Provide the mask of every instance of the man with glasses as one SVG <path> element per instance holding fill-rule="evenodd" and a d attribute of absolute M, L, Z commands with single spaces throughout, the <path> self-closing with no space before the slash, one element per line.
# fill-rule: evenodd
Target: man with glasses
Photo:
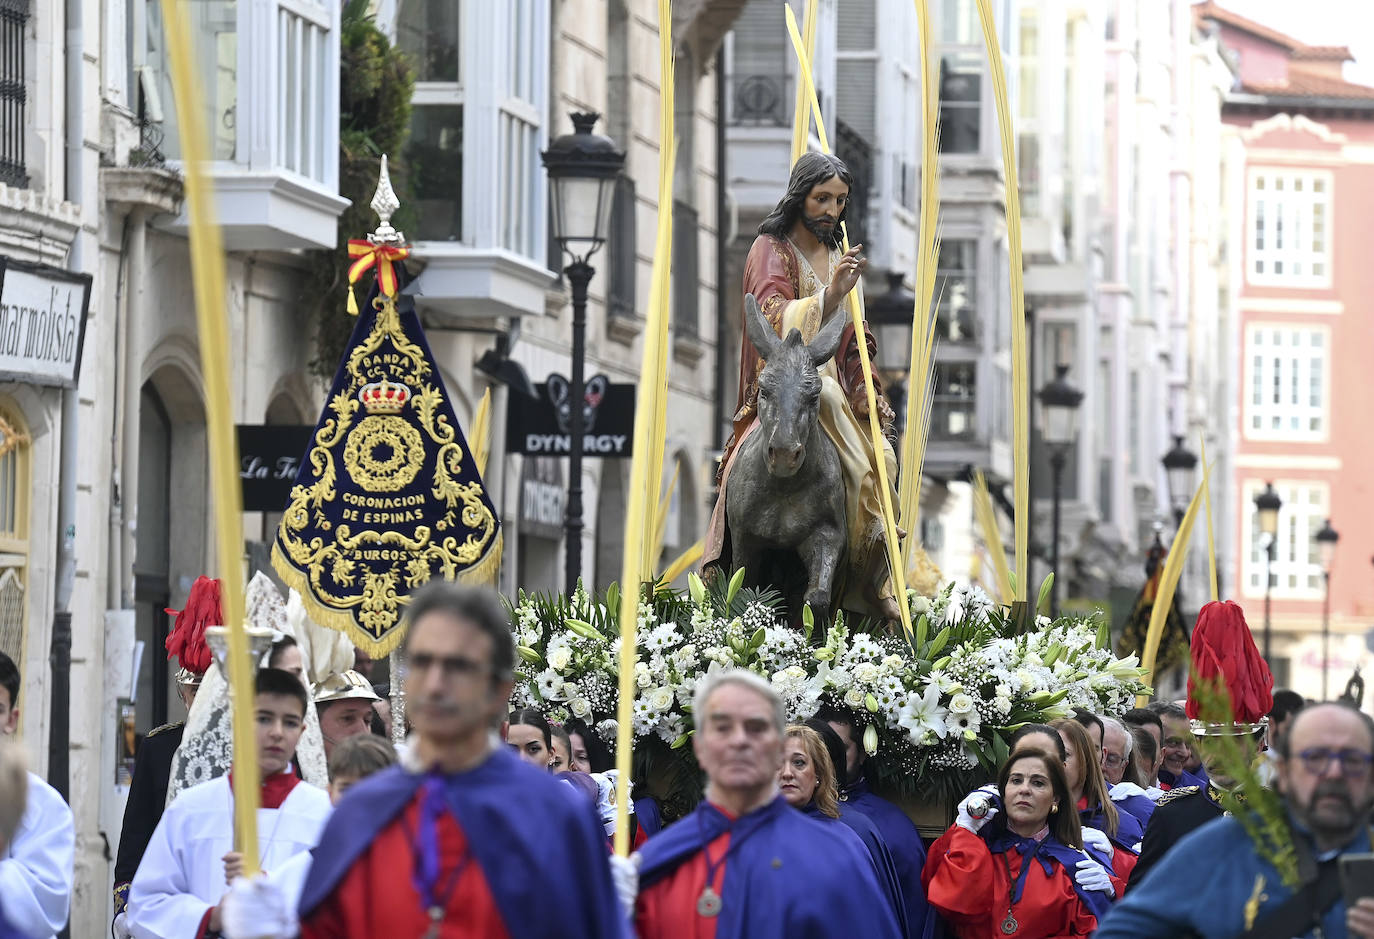
<path fill-rule="evenodd" d="M 1163 760 L 1159 773 L 1159 786 L 1166 791 L 1174 788 L 1191 786 L 1204 787 L 1206 783 L 1205 769 L 1201 769 L 1197 774 L 1187 768 L 1191 765 L 1196 765 L 1196 754 L 1191 726 L 1186 710 L 1174 702 L 1154 702 L 1148 708 L 1159 717 L 1162 732 L 1161 749 Z"/>
<path fill-rule="evenodd" d="M 1296 890 L 1284 883 L 1273 861 L 1257 848 L 1240 819 L 1221 818 L 1188 835 L 1138 888 L 1130 890 L 1102 924 L 1098 939 L 1168 937 L 1195 934 L 1215 939 L 1244 935 L 1257 937 L 1346 936 L 1374 939 L 1374 900 L 1365 899 L 1347 910 L 1342 894 L 1338 865 L 1341 855 L 1371 851 L 1370 818 L 1374 803 L 1374 721 L 1345 702 L 1311 705 L 1296 714 L 1287 733 L 1278 738 L 1278 781 L 1300 882 Z M 1188 859 L 1187 863 L 1170 863 L 1176 855 Z M 1207 864 L 1191 863 L 1193 858 L 1208 858 Z"/>
<path fill-rule="evenodd" d="M 514 667 L 514 646 L 505 609 L 493 591 L 437 583 L 412 598 L 405 649 L 407 714 L 413 725 L 411 744 L 401 763 L 359 782 L 341 799 L 316 848 L 300 902 L 301 939 L 349 936 L 490 936 L 607 939 L 629 936 L 628 918 L 616 898 L 605 840 L 591 816 L 553 777 L 517 759 L 491 731 L 507 711 Z"/>

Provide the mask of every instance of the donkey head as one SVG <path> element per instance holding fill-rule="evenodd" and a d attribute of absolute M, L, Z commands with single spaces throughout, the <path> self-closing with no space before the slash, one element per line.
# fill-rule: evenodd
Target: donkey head
<path fill-rule="evenodd" d="M 746 332 L 765 364 L 758 381 L 758 411 L 761 431 L 767 444 L 767 467 L 775 477 L 789 477 L 796 473 L 805 459 L 806 446 L 818 421 L 821 380 L 817 368 L 836 355 L 846 319 L 841 315 L 834 315 L 820 329 L 809 346 L 795 327 L 784 338 L 779 338 L 751 294 L 745 297 Z"/>

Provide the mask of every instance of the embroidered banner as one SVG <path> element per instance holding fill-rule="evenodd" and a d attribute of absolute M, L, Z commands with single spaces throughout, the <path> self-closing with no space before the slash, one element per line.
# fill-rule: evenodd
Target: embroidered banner
<path fill-rule="evenodd" d="M 297 588 L 315 621 L 348 634 L 354 644 L 375 658 L 390 654 L 402 640 L 401 619 L 410 594 L 432 579 L 490 579 L 491 568 L 500 564 L 501 535 L 498 517 L 473 460 L 410 299 L 380 295 L 374 284 L 307 450 L 273 545 L 273 566 L 288 585 Z"/>

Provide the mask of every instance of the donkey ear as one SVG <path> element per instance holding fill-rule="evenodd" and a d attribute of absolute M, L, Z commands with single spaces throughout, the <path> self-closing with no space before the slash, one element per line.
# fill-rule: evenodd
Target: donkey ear
<path fill-rule="evenodd" d="M 772 359 L 781 342 L 773 327 L 764 316 L 753 294 L 746 294 L 744 314 L 747 334 L 761 358 L 765 361 Z"/>
<path fill-rule="evenodd" d="M 847 303 L 842 303 L 821 327 L 808 345 L 808 349 L 812 359 L 818 366 L 832 359 L 837 353 L 844 328 L 850 323 L 850 318 L 847 314 Z"/>

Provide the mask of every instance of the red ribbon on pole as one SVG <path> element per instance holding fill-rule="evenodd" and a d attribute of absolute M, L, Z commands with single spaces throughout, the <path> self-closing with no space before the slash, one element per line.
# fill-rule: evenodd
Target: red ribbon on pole
<path fill-rule="evenodd" d="M 399 285 L 393 263 L 407 258 L 411 249 L 407 246 L 394 247 L 383 245 L 375 245 L 365 240 L 349 240 L 347 245 L 349 257 L 356 258 L 348 270 L 349 293 L 348 300 L 348 313 L 356 316 L 359 312 L 353 287 L 364 273 L 375 266 L 381 293 L 388 297 L 395 297 Z"/>

